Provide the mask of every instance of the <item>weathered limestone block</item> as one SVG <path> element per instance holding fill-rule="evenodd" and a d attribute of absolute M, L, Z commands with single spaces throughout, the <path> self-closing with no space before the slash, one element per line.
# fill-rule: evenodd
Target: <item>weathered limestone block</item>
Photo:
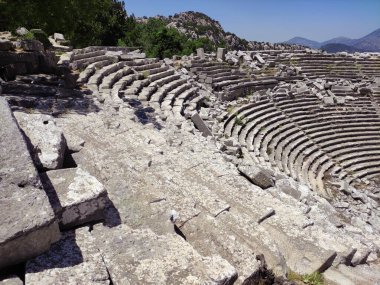
<path fill-rule="evenodd" d="M 344 105 L 345 103 L 345 97 L 335 97 L 336 104 L 340 105 Z"/>
<path fill-rule="evenodd" d="M 224 61 L 226 57 L 226 49 L 224 48 L 218 48 L 217 51 L 217 59 L 220 59 Z"/>
<path fill-rule="evenodd" d="M 201 58 L 202 59 L 206 58 L 205 57 L 204 53 L 204 49 L 203 48 L 199 48 L 195 51 L 197 51 L 197 56 Z"/>
<path fill-rule="evenodd" d="M 28 33 L 30 32 L 24 27 L 20 27 L 16 29 L 16 34 L 20 36 L 23 36 L 27 34 Z"/>
<path fill-rule="evenodd" d="M 35 114 L 30 114 L 19 112 L 15 112 L 15 116 L 21 128 L 30 142 L 32 149 L 35 164 L 38 168 L 49 169 L 58 169 L 62 167 L 65 153 L 67 147 L 65 138 L 61 130 L 57 126 L 53 118 L 49 115 Z"/>
<path fill-rule="evenodd" d="M 192 120 L 194 124 L 203 135 L 203 136 L 207 137 L 208 136 L 212 136 L 212 134 L 210 130 L 200 116 L 197 111 L 194 111 L 191 117 Z"/>
<path fill-rule="evenodd" d="M 12 49 L 12 45 L 11 41 L 7 40 L 0 39 L 0 51 L 8 51 Z"/>
<path fill-rule="evenodd" d="M 59 33 L 54 33 L 53 37 L 55 41 L 64 41 L 65 39 L 63 34 Z"/>
<path fill-rule="evenodd" d="M 241 165 L 238 168 L 238 170 L 254 184 L 264 189 L 274 186 L 274 184 L 270 171 L 267 170 L 253 165 L 249 165 L 245 166 Z"/>
<path fill-rule="evenodd" d="M 106 267 L 99 251 L 93 243 L 93 240 L 87 226 L 73 231 L 64 232 L 61 240 L 52 246 L 49 251 L 27 262 L 26 267 L 25 285 L 40 285 L 38 284 L 51 285 L 69 284 L 76 285 L 99 284 L 103 285 L 110 284 Z"/>
<path fill-rule="evenodd" d="M 55 170 L 47 172 L 42 178 L 44 184 L 53 208 L 58 218 L 62 228 L 69 228 L 74 226 L 83 224 L 91 221 L 103 219 L 103 211 L 107 198 L 107 192 L 102 184 L 96 178 L 80 168 L 70 168 L 68 169 Z"/>
<path fill-rule="evenodd" d="M 47 250 L 53 242 L 57 241 L 60 235 L 53 211 L 50 205 L 47 197 L 41 186 L 38 174 L 29 155 L 26 144 L 9 107 L 5 99 L 0 98 L 0 185 L 0 214 L 1 218 L 0 225 L 0 268 L 24 261 Z"/>
<path fill-rule="evenodd" d="M 276 187 L 282 192 L 291 196 L 297 200 L 300 200 L 303 195 L 303 194 L 296 183 L 294 182 L 296 181 L 292 181 L 289 179 L 278 179 L 280 180 L 276 180 Z"/>
<path fill-rule="evenodd" d="M 323 97 L 323 103 L 326 105 L 334 105 L 334 101 L 333 97 Z"/>
<path fill-rule="evenodd" d="M 255 56 L 254 56 L 257 61 L 261 64 L 264 64 L 265 62 L 265 61 L 261 56 L 260 54 L 255 54 Z"/>
<path fill-rule="evenodd" d="M 18 277 L 14 275 L 10 276 L 6 276 L 8 277 L 2 279 L 1 277 L 0 279 L 0 285 L 23 285 L 23 284 L 22 280 Z"/>
<path fill-rule="evenodd" d="M 133 230 L 125 225 L 121 225 L 110 229 L 101 225 L 95 226 L 91 234 L 96 238 L 96 243 L 100 250 L 114 284 L 153 284 L 157 285 L 164 284 L 186 284 L 190 285 L 201 284 L 233 284 L 237 277 L 237 272 L 228 262 L 218 256 L 203 257 L 197 252 L 185 241 L 180 236 L 173 234 L 157 235 L 149 229 Z"/>

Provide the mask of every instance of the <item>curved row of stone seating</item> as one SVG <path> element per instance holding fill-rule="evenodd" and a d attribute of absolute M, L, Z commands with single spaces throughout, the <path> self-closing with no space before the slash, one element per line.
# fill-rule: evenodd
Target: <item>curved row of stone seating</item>
<path fill-rule="evenodd" d="M 156 59 L 145 59 L 121 60 L 117 57 L 113 57 L 105 60 L 101 58 L 97 61 L 89 63 L 80 74 L 78 79 L 78 83 L 85 84 L 94 94 L 103 100 L 109 99 L 119 102 L 133 100 L 139 100 L 143 105 L 150 106 L 157 110 L 161 110 L 166 113 L 171 113 L 177 115 L 184 115 L 189 114 L 200 107 L 202 101 L 206 96 L 201 96 L 198 87 L 193 84 L 188 83 L 175 69 Z M 92 51 L 84 54 L 97 55 Z"/>
<path fill-rule="evenodd" d="M 130 86 L 124 85 L 124 92 L 119 92 L 119 96 L 125 100 L 136 99 L 152 107 L 157 110 L 161 110 L 165 113 L 172 113 L 175 115 L 184 115 L 199 108 L 199 105 L 203 98 L 199 94 L 199 88 L 191 84 L 173 69 L 166 65 L 162 65 L 161 67 L 157 67 L 154 65 L 146 65 L 135 69 L 140 73 L 140 79 L 136 79 Z M 143 75 L 141 78 L 141 71 Z"/>
<path fill-rule="evenodd" d="M 284 60 L 284 63 L 291 64 L 301 67 L 304 74 L 311 78 L 325 76 L 329 78 L 349 78 L 353 79 L 358 78 L 364 75 L 371 76 L 380 76 L 380 57 L 362 58 L 357 58 L 349 56 L 345 56 L 334 54 L 293 54 L 290 60 Z"/>
<path fill-rule="evenodd" d="M 236 138 L 241 145 L 245 147 L 263 163 L 268 164 L 319 191 L 323 191 L 324 179 L 327 174 L 352 181 L 360 176 L 355 175 L 356 170 L 364 171 L 366 169 L 372 175 L 377 165 L 379 150 L 375 146 L 380 143 L 380 118 L 367 96 L 358 95 L 352 103 L 363 107 L 348 111 L 346 107 L 332 106 L 325 106 L 314 94 L 306 93 L 291 98 L 285 93 L 278 92 L 270 97 L 266 97 L 257 102 L 252 102 L 235 109 L 225 120 L 223 125 L 225 134 Z M 351 97 L 356 95 L 350 92 Z M 361 173 L 361 177 L 366 176 Z"/>
<path fill-rule="evenodd" d="M 319 118 L 316 120 L 313 116 L 309 115 L 311 117 L 311 121 L 316 121 L 322 119 L 324 120 L 320 123 L 314 123 L 310 126 L 310 120 L 307 119 L 308 115 L 301 117 L 303 118 L 298 123 L 305 133 L 308 138 L 318 145 L 320 149 L 324 150 L 324 144 L 334 140 L 334 144 L 340 144 L 346 140 L 350 140 L 352 136 L 363 134 L 378 134 L 379 119 L 374 110 L 370 113 L 367 109 L 364 113 L 365 115 L 360 118 L 360 111 L 357 115 L 357 111 L 350 115 L 345 112 L 335 112 L 332 110 L 327 111 L 326 109 L 320 110 L 318 114 Z M 311 160 L 309 165 L 307 161 L 302 167 L 305 173 L 309 168 L 311 173 L 312 173 L 323 167 L 322 161 L 329 164 L 329 160 L 321 156 Z M 308 154 L 316 153 L 319 150 L 314 150 Z M 338 119 L 338 116 L 345 117 L 342 119 Z M 298 137 L 302 140 L 302 134 Z M 328 152 L 326 152 L 329 157 L 332 158 Z M 358 150 L 352 150 L 354 153 Z M 326 127 L 322 127 L 324 123 Z M 310 128 L 313 126 L 314 124 L 314 128 Z M 371 127 L 373 131 L 370 131 Z M 287 154 L 285 151 L 285 157 Z"/>
<path fill-rule="evenodd" d="M 198 76 L 198 81 L 205 84 L 210 86 L 214 91 L 220 91 L 227 86 L 234 85 L 243 82 L 247 82 L 250 80 L 249 76 L 245 73 L 239 70 L 237 66 L 232 66 L 227 64 L 223 62 L 214 61 L 210 61 L 202 59 L 196 59 L 191 61 L 191 66 L 190 71 Z"/>
<path fill-rule="evenodd" d="M 106 60 L 115 59 L 116 57 L 113 53 L 124 54 L 130 51 L 130 48 L 119 47 L 115 47 L 109 46 L 110 47 L 96 46 L 91 46 L 81 49 L 77 49 L 72 51 L 70 58 L 70 66 L 75 70 L 80 70 L 85 68 L 90 64 Z"/>

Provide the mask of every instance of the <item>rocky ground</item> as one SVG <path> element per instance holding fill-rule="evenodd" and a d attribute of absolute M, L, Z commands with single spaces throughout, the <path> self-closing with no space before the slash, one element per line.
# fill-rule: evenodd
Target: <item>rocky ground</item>
<path fill-rule="evenodd" d="M 206 55 L 200 50 L 198 56 L 162 60 L 146 59 L 144 53 L 101 47 L 81 50 L 62 56 L 59 68 L 67 71 L 54 76 L 40 75 L 43 80 L 26 74 L 2 83 L 0 112 L 1 126 L 0 211 L 5 219 L 0 225 L 0 256 L 1 284 L 264 284 L 315 284 L 322 275 L 326 284 L 376 284 L 380 282 L 378 192 L 354 192 L 333 198 L 311 183 L 306 177 L 289 174 L 254 153 L 232 134 L 248 123 L 233 119 L 242 112 L 247 115 L 248 105 L 255 109 L 266 95 L 272 98 L 262 103 L 271 111 L 280 87 L 294 94 L 293 101 L 310 91 L 310 96 L 325 106 L 340 104 L 337 89 L 324 88 L 332 82 L 339 86 L 352 86 L 358 96 L 377 85 L 375 79 L 317 79 L 288 63 L 297 56 L 287 54 L 277 57 L 270 53 L 226 53 L 222 50 L 214 55 Z M 371 179 L 366 189 L 374 185 Z"/>

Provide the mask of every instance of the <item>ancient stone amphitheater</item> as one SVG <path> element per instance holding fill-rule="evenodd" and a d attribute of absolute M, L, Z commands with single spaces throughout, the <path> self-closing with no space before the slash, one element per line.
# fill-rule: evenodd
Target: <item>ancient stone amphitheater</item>
<path fill-rule="evenodd" d="M 161 60 L 147 57 L 141 51 L 112 47 L 90 47 L 62 54 L 59 59 L 35 41 L 15 43 L 0 41 L 0 162 L 0 208 L 2 219 L 0 225 L 0 284 L 274 284 L 311 284 L 305 278 L 316 272 L 322 273 L 326 284 L 380 284 L 380 107 L 380 54 L 330 54 L 308 49 L 288 49 L 280 45 L 275 49 L 227 52 L 223 49 L 208 55 L 201 48 L 193 55 Z"/>

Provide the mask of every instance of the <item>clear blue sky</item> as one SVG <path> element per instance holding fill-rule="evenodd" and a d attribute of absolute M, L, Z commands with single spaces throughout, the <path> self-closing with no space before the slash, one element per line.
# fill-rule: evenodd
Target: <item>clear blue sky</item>
<path fill-rule="evenodd" d="M 276 42 L 284 41 L 296 36 L 304 37 L 318 41 L 323 41 L 339 36 L 344 36 L 352 38 L 358 38 L 364 36 L 380 27 L 380 0 L 124 0 L 128 13 L 138 16 L 172 15 L 179 12 L 190 11 L 202 12 L 219 21 L 225 30 L 236 34 L 249 40 Z"/>

